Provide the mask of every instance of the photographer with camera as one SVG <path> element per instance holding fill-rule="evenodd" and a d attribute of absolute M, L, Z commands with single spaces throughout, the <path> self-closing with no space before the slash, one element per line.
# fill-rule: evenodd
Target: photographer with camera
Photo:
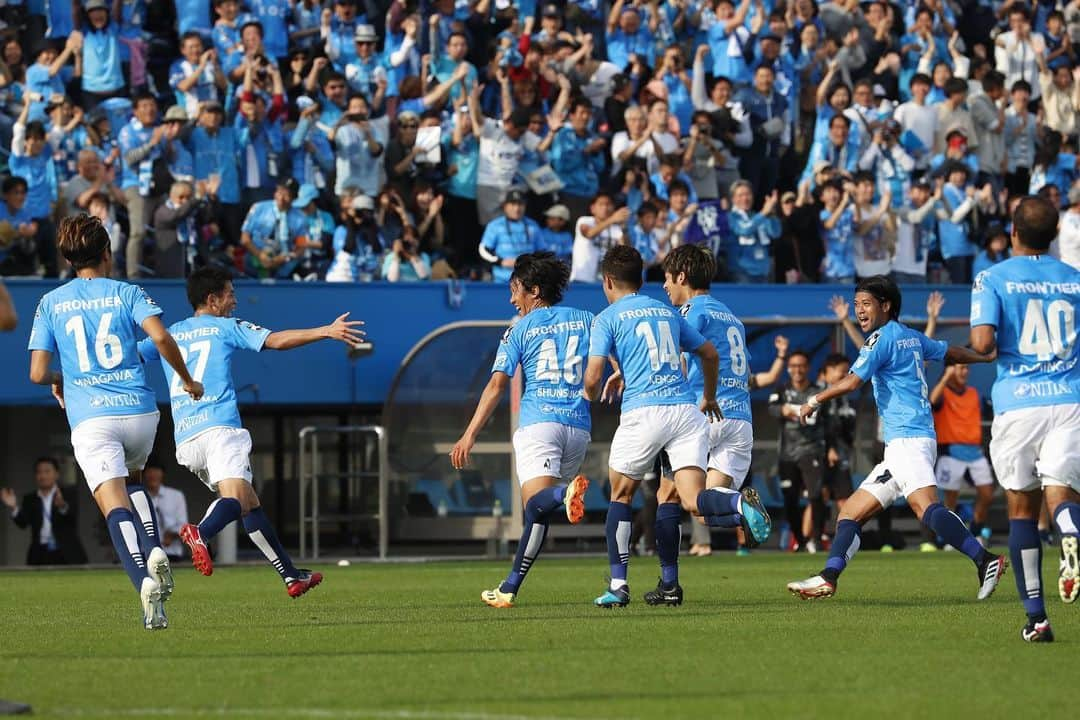
<path fill-rule="evenodd" d="M 287 159 L 281 121 L 286 114 L 283 82 L 276 64 L 270 62 L 266 56 L 260 55 L 245 65 L 243 89 L 239 94 L 239 114 L 235 122 L 237 151 L 241 159 L 240 168 L 242 205 L 247 205 L 265 200 L 273 194 L 275 186 L 289 177 L 284 165 Z M 267 109 L 265 97 L 260 91 L 268 78 L 272 84 L 271 106 Z"/>
<path fill-rule="evenodd" d="M 899 143 L 900 127 L 896 120 L 890 119 L 885 121 L 874 134 L 872 142 L 859 160 L 858 166 L 860 170 L 872 173 L 876 180 L 877 191 L 881 193 L 887 192 L 891 194 L 894 209 L 900 208 L 910 193 L 911 185 L 911 176 L 915 167 L 915 161 Z"/>
<path fill-rule="evenodd" d="M 402 237 L 393 242 L 391 252 L 386 255 L 382 267 L 382 275 L 384 280 L 391 282 L 406 282 L 427 280 L 431 274 L 431 265 L 430 258 L 427 253 L 420 252 L 417 230 L 413 225 L 406 225 L 403 231 Z"/>
<path fill-rule="evenodd" d="M 379 122 L 369 120 L 369 104 L 363 95 L 354 95 L 349 101 L 346 111 L 331 131 L 330 138 L 336 149 L 336 177 L 335 194 L 341 195 L 345 187 L 351 186 L 359 188 L 364 194 L 373 197 L 378 195 L 381 172 L 388 133 L 386 119 Z M 400 123 L 407 124 L 411 121 L 405 117 Z"/>

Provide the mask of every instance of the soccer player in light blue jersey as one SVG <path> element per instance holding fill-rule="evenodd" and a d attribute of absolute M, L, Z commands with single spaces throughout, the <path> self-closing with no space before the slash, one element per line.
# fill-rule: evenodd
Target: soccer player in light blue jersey
<path fill-rule="evenodd" d="M 659 508 L 667 506 L 673 514 L 680 506 L 696 517 L 740 515 L 744 531 L 758 543 L 767 539 L 772 524 L 756 493 L 748 489 L 739 494 L 721 488 L 705 489 L 710 420 L 723 419 L 716 397 L 719 362 L 716 347 L 668 305 L 638 293 L 642 283 L 643 263 L 641 255 L 633 247 L 618 245 L 608 251 L 601 264 L 604 292 L 610 304 L 593 322 L 585 381 L 585 396 L 594 401 L 605 394 L 622 392 L 621 421 L 610 446 L 609 469 L 611 492 L 606 528 L 611 577 L 608 590 L 593 602 L 600 607 L 626 606 L 630 599 L 627 577 L 632 516 L 630 504 L 634 493 L 660 453 L 666 451 L 674 478 L 658 497 Z M 679 543 L 677 522 L 673 527 L 665 514 L 665 535 L 656 537 L 662 567 L 661 589 L 681 602 L 677 560 Z M 700 357 L 703 390 L 700 407 L 682 371 L 680 349 Z M 618 370 L 604 385 L 603 377 L 610 357 L 620 366 Z"/>
<path fill-rule="evenodd" d="M 990 456 L 999 481 L 1006 491 L 1010 525 L 1009 544 L 1016 582 L 1028 619 L 1020 634 L 1026 642 L 1050 642 L 1054 637 L 1046 614 L 1041 583 L 1041 543 L 1037 525 L 1043 498 L 1061 536 L 1059 592 L 1063 602 L 1073 603 L 1080 592 L 1080 491 L 1080 352 L 1077 347 L 1077 316 L 1080 305 L 1080 271 L 1046 254 L 1058 232 L 1058 210 L 1043 198 L 1024 198 L 1013 213 L 1012 257 L 980 273 L 973 283 L 971 306 L 971 344 L 978 352 L 997 353 L 997 377 L 991 393 L 994 410 Z"/>
<path fill-rule="evenodd" d="M 581 392 L 592 313 L 559 305 L 570 277 L 570 268 L 548 251 L 518 255 L 510 280 L 510 301 L 522 318 L 503 335 L 493 366 L 491 376 L 468 427 L 450 452 L 453 467 L 463 469 L 468 463 L 477 437 L 501 401 L 512 376 L 521 368 L 524 384 L 517 430 L 513 437 L 514 455 L 524 511 L 523 531 L 509 576 L 497 588 L 483 591 L 481 599 L 491 607 L 511 608 L 522 583 L 543 546 L 551 517 L 562 508 L 571 524 L 579 522 L 584 514 L 584 497 L 589 481 L 578 473 L 590 441 L 591 418 L 589 404 Z"/>
<path fill-rule="evenodd" d="M 178 371 L 177 391 L 186 397 L 201 398 L 203 388 L 186 370 L 179 349 L 159 318 L 161 311 L 139 287 L 110 279 L 112 260 L 109 235 L 98 219 L 82 214 L 62 221 L 57 238 L 59 249 L 76 273 L 75 279 L 43 296 L 38 307 L 29 341 L 31 382 L 49 386 L 68 416 L 74 454 L 106 522 L 117 556 L 140 596 L 146 629 L 162 629 L 168 626 L 163 604 L 173 589 L 173 578 L 166 555 L 160 546 L 149 501 L 138 480 L 153 446 L 159 414 L 136 345 L 137 327 L 149 336 L 147 341 Z M 59 355 L 61 370 L 51 370 L 53 355 Z M 127 484 L 129 477 L 136 482 L 130 493 Z M 139 513 L 139 521 L 133 513 L 133 505 Z"/>
<path fill-rule="evenodd" d="M 244 530 L 284 581 L 289 597 L 297 598 L 322 581 L 322 575 L 295 567 L 273 529 L 252 486 L 252 475 L 249 457 L 252 446 L 250 435 L 242 426 L 231 371 L 232 354 L 237 351 L 288 350 L 326 339 L 335 339 L 352 346 L 363 340 L 362 321 L 349 321 L 347 312 L 325 327 L 275 332 L 231 317 L 237 303 L 229 272 L 210 267 L 197 270 L 187 280 L 187 294 L 195 315 L 170 326 L 190 374 L 205 385 L 206 393 L 199 402 L 188 398 L 180 390 L 179 376 L 170 363 L 162 363 L 168 383 L 174 424 L 177 462 L 190 470 L 218 496 L 198 525 L 184 524 L 179 537 L 189 546 L 196 569 L 208 576 L 214 571 L 206 542 L 233 521 L 242 520 Z M 139 351 L 147 363 L 158 358 L 156 347 L 145 341 L 139 344 Z"/>
<path fill-rule="evenodd" d="M 707 441 L 708 455 L 706 488 L 737 494 L 749 471 L 753 442 L 749 391 L 750 377 L 744 325 L 727 307 L 708 293 L 717 268 L 712 255 L 706 248 L 694 245 L 683 245 L 670 252 L 664 262 L 664 289 L 687 323 L 715 347 L 719 356 L 717 399 L 723 418 L 709 424 Z M 658 504 L 655 527 L 657 552 L 661 565 L 661 579 L 656 589 L 645 594 L 644 601 L 651 605 L 681 605 L 684 593 L 677 582 L 678 553 L 681 545 L 681 522 L 682 506 L 670 476 L 670 469 L 665 467 L 658 494 L 665 501 Z M 701 359 L 695 354 L 687 352 L 684 356 L 690 388 L 698 404 L 704 402 L 704 376 Z M 735 514 L 709 517 L 707 522 L 714 527 L 739 528 L 743 521 L 741 515 Z M 745 539 L 750 547 L 757 544 L 749 535 Z"/>
<path fill-rule="evenodd" d="M 948 543 L 968 556 L 976 565 L 979 585 L 977 600 L 990 597 L 1007 567 L 1006 557 L 989 554 L 956 515 L 938 502 L 935 475 L 937 443 L 924 368 L 925 361 L 942 360 L 947 364 L 991 362 L 992 356 L 931 339 L 899 322 L 902 295 L 894 280 L 878 275 L 859 281 L 854 297 L 855 313 L 860 329 L 868 335 L 848 376 L 811 397 L 799 412 L 803 422 L 824 403 L 855 391 L 867 380 L 872 380 L 875 400 L 884 429 L 885 456 L 841 508 L 830 555 L 821 573 L 802 581 L 787 584 L 788 591 L 806 600 L 834 595 L 839 576 L 860 546 L 862 525 L 902 496 L 922 523 Z"/>

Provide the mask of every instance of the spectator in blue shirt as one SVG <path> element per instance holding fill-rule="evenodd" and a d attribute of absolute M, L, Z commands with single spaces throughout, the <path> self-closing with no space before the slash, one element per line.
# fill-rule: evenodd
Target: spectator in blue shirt
<path fill-rule="evenodd" d="M 330 213 L 315 205 L 319 195 L 319 189 L 310 184 L 302 184 L 299 188 L 297 197 L 293 204 L 293 208 L 300 211 L 304 216 L 307 224 L 307 230 L 304 236 L 305 240 L 302 247 L 298 247 L 299 263 L 294 271 L 303 279 L 316 279 L 326 265 L 327 251 L 330 246 L 336 225 Z"/>
<path fill-rule="evenodd" d="M 247 272 L 257 277 L 289 278 L 299 262 L 299 256 L 307 245 L 308 221 L 302 212 L 292 207 L 295 194 L 295 181 L 288 179 L 275 187 L 272 199 L 258 202 L 252 205 L 242 227 L 242 244 L 246 251 L 245 266 Z"/>
<path fill-rule="evenodd" d="M 154 162 L 162 157 L 165 128 L 158 124 L 158 107 L 154 96 L 148 93 L 141 93 L 134 97 L 134 116 L 118 135 L 122 161 L 122 172 L 120 186 L 125 195 L 130 222 L 130 229 L 125 257 L 125 266 L 129 278 L 139 278 L 146 224 L 150 222 L 153 209 L 168 188 L 158 189 L 154 188 Z"/>
<path fill-rule="evenodd" d="M 779 178 L 780 156 L 791 143 L 791 124 L 787 121 L 788 107 L 786 100 L 774 87 L 775 73 L 772 67 L 763 64 L 755 70 L 753 87 L 743 93 L 741 101 L 749 116 L 754 139 L 751 147 L 744 155 L 740 167 L 741 175 L 761 194 L 767 195 L 775 189 Z"/>
<path fill-rule="evenodd" d="M 238 149 L 233 128 L 224 126 L 224 110 L 219 102 L 210 101 L 203 104 L 196 126 L 191 133 L 190 140 L 197 181 L 208 181 L 212 175 L 218 176 L 220 183 L 217 192 L 218 222 L 225 242 L 232 246 L 240 245 L 240 229 L 244 216 L 244 208 L 240 204 Z"/>
<path fill-rule="evenodd" d="M 212 34 L 213 44 L 220 58 L 224 59 L 237 52 L 242 52 L 242 48 L 240 28 L 236 25 L 236 20 L 239 13 L 239 5 L 238 0 L 215 0 L 215 9 L 219 16 L 214 25 Z"/>
<path fill-rule="evenodd" d="M 320 190 L 326 189 L 334 172 L 335 154 L 327 133 L 328 129 L 320 122 L 321 105 L 305 95 L 297 99 L 297 107 L 300 111 L 300 115 L 289 141 L 293 177 L 302 185 L 309 184 Z"/>
<path fill-rule="evenodd" d="M 263 32 L 263 39 L 266 55 L 276 62 L 287 54 L 289 34 L 288 27 L 291 11 L 289 0 L 249 0 L 249 6 L 252 13 L 255 17 L 259 18 Z"/>
<path fill-rule="evenodd" d="M 778 207 L 778 194 L 775 190 L 767 197 L 758 213 L 753 213 L 753 187 L 746 181 L 735 182 L 730 190 L 732 207 L 728 215 L 728 222 L 731 232 L 732 243 L 728 255 L 729 267 L 735 282 L 747 283 L 752 282 L 759 283 L 768 282 L 770 275 L 771 245 L 781 234 L 781 224 L 775 213 Z"/>
<path fill-rule="evenodd" d="M 495 219 L 486 226 L 479 248 L 481 258 L 492 265 L 493 279 L 497 282 L 504 283 L 509 281 L 517 257 L 541 249 L 541 231 L 539 225 L 530 218 L 525 217 L 526 199 L 525 194 L 518 190 L 510 190 L 503 201 L 503 216 Z"/>
<path fill-rule="evenodd" d="M 446 41 L 445 53 L 437 39 L 440 18 L 440 14 L 433 14 L 430 19 L 430 31 L 432 46 L 432 56 L 431 69 L 436 79 L 441 83 L 453 77 L 460 64 L 465 62 L 469 65 L 464 81 L 453 85 L 450 92 L 450 99 L 454 100 L 463 95 L 467 96 L 476 84 L 478 75 L 475 67 L 466 60 L 469 50 L 468 37 L 462 32 L 452 32 Z"/>
<path fill-rule="evenodd" d="M 606 35 L 607 56 L 609 61 L 621 69 L 625 69 L 631 63 L 631 56 L 636 56 L 649 67 L 656 67 L 656 48 L 650 27 L 642 25 L 642 19 L 636 7 L 626 7 L 623 0 L 615 0 L 608 17 Z M 651 18 L 649 23 L 654 24 L 659 18 Z"/>
<path fill-rule="evenodd" d="M 394 241 L 390 252 L 386 254 L 382 267 L 382 278 L 389 282 L 411 282 L 425 280 L 431 276 L 431 260 L 427 253 L 421 251 L 417 229 L 411 225 L 405 225 L 402 237 Z"/>
<path fill-rule="evenodd" d="M 599 175 L 604 170 L 606 141 L 592 134 L 589 128 L 592 115 L 592 104 L 581 96 L 571 106 L 568 125 L 556 130 L 550 153 L 552 167 L 565 185 L 559 197 L 570 210 L 573 220 L 585 214 L 592 199 L 599 189 Z"/>
<path fill-rule="evenodd" d="M 121 64 L 121 44 L 119 40 L 119 29 L 110 19 L 109 7 L 105 0 L 88 0 L 86 7 L 88 23 L 82 38 L 82 104 L 87 109 L 92 109 L 101 102 L 109 98 L 127 94 Z"/>
<path fill-rule="evenodd" d="M 356 58 L 356 49 L 354 40 L 358 23 L 356 7 L 352 0 L 334 0 L 332 12 L 323 11 L 320 19 L 321 27 L 321 33 L 325 41 L 324 48 L 327 56 L 339 72 L 343 72 L 346 65 Z"/>
<path fill-rule="evenodd" d="M 25 75 L 25 87 L 24 94 L 32 103 L 28 120 L 44 120 L 46 104 L 55 95 L 65 95 L 64 83 L 60 75 L 69 60 L 75 59 L 75 77 L 80 76 L 82 68 L 82 34 L 76 31 L 68 36 L 62 50 L 58 51 L 54 41 L 44 41 L 36 53 L 36 62 L 27 68 Z"/>
<path fill-rule="evenodd" d="M 824 206 L 819 215 L 819 219 L 823 242 L 825 247 L 825 256 L 823 260 L 822 277 L 825 282 L 837 284 L 853 284 L 855 279 L 853 232 L 854 212 L 849 194 L 839 180 L 830 180 L 821 187 L 821 199 Z"/>
<path fill-rule="evenodd" d="M 842 173 L 852 174 L 857 171 L 860 159 L 859 144 L 851 131 L 851 121 L 846 115 L 836 114 L 829 120 L 827 137 L 821 141 L 815 140 L 812 144 L 805 169 L 799 182 L 810 182 L 812 187 L 816 168 L 823 164 L 827 164 Z"/>
<path fill-rule="evenodd" d="M 967 284 L 971 282 L 974 257 L 977 249 L 970 236 L 970 230 L 966 221 L 968 216 L 975 207 L 975 188 L 967 184 L 969 176 L 969 168 L 961 162 L 953 161 L 945 165 L 944 174 L 946 181 L 943 187 L 941 203 L 948 217 L 938 220 L 938 234 L 941 253 L 946 265 L 952 283 Z"/>
<path fill-rule="evenodd" d="M 186 110 L 189 116 L 196 117 L 199 112 L 200 103 L 210 101 L 220 101 L 228 89 L 226 77 L 217 62 L 215 49 L 204 50 L 201 36 L 192 30 L 181 38 L 181 49 L 182 57 L 172 63 L 169 74 L 169 84 L 175 94 L 177 104 Z"/>
<path fill-rule="evenodd" d="M 25 204 L 27 198 L 28 186 L 24 178 L 13 175 L 4 178 L 0 190 L 4 199 L 0 206 L 0 235 L 6 236 L 13 235 L 0 249 L 0 275 L 6 276 L 33 275 L 36 268 L 35 248 L 38 225 L 30 216 Z M 4 227 L 5 222 L 10 227 Z"/>
<path fill-rule="evenodd" d="M 661 157 L 659 170 L 649 178 L 655 191 L 655 196 L 666 202 L 669 198 L 669 188 L 672 183 L 677 180 L 685 184 L 688 190 L 688 202 L 697 203 L 699 199 L 690 176 L 681 169 L 684 163 L 681 154 L 668 154 Z"/>
<path fill-rule="evenodd" d="M 561 204 L 556 204 L 544 212 L 545 224 L 541 231 L 539 249 L 549 251 L 555 254 L 558 259 L 568 264 L 572 261 L 573 237 L 569 229 L 570 213 L 568 208 Z"/>
<path fill-rule="evenodd" d="M 30 103 L 24 103 L 23 111 L 14 126 L 9 167 L 12 174 L 24 178 L 29 189 L 26 199 L 27 214 L 37 223 L 36 247 L 39 261 L 44 268 L 46 277 L 57 277 L 57 254 L 55 242 L 55 228 L 51 220 L 51 206 L 58 198 L 58 183 L 51 155 L 48 151 L 45 128 L 42 123 L 35 121 L 27 124 Z"/>
<path fill-rule="evenodd" d="M 355 39 L 356 51 L 355 56 L 345 67 L 344 72 L 349 87 L 354 91 L 362 94 L 371 106 L 374 116 L 382 114 L 386 97 L 397 95 L 397 89 L 388 87 L 388 69 L 382 57 L 375 49 L 377 38 L 374 27 L 370 25 L 357 25 Z"/>

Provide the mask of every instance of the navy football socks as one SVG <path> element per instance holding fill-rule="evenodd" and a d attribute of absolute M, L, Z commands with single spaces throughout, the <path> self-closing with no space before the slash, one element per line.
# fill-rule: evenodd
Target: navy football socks
<path fill-rule="evenodd" d="M 200 535 L 204 542 L 208 542 L 225 528 L 228 524 L 241 518 L 242 512 L 241 502 L 234 498 L 221 497 L 212 502 L 198 526 Z"/>
<path fill-rule="evenodd" d="M 959 517 L 940 503 L 933 503 L 923 512 L 922 523 L 931 530 L 946 543 L 959 550 L 970 558 L 976 565 L 980 565 L 991 557 L 967 528 Z"/>
<path fill-rule="evenodd" d="M 630 542 L 632 527 L 632 512 L 629 504 L 618 502 L 610 502 L 606 520 L 606 530 L 607 550 L 611 576 L 610 589 L 615 590 L 627 585 L 627 575 L 630 552 Z"/>
<path fill-rule="evenodd" d="M 156 547 L 160 547 L 160 539 L 155 509 L 151 499 L 142 484 L 132 484 L 126 486 L 133 510 L 139 521 L 136 525 L 142 554 L 146 557 Z"/>
<path fill-rule="evenodd" d="M 250 538 L 278 573 L 283 580 L 298 577 L 299 573 L 292 563 L 288 554 L 278 539 L 267 517 L 261 507 L 257 507 L 249 512 L 243 519 L 243 525 Z"/>
<path fill-rule="evenodd" d="M 116 508 L 110 512 L 106 518 L 109 534 L 118 558 L 137 591 L 141 591 L 142 581 L 149 576 L 146 570 L 145 561 L 139 546 L 140 539 L 135 518 L 132 512 L 125 508 Z"/>
<path fill-rule="evenodd" d="M 541 550 L 548 530 L 548 520 L 551 514 L 562 506 L 565 493 L 565 486 L 548 487 L 536 493 L 525 505 L 523 521 L 523 532 L 517 548 L 511 571 L 499 588 L 501 592 L 517 593 L 528 572 Z"/>
<path fill-rule="evenodd" d="M 1014 519 L 1010 521 L 1009 543 L 1011 560 L 1017 589 L 1029 619 L 1036 622 L 1045 620 L 1046 616 L 1041 579 L 1042 545 L 1036 519 Z"/>
<path fill-rule="evenodd" d="M 666 589 L 673 589 L 678 583 L 678 559 L 681 542 L 681 521 L 682 509 L 680 503 L 665 503 L 658 505 L 655 523 L 656 548 L 660 563 L 661 571 L 661 581 Z"/>
<path fill-rule="evenodd" d="M 861 527 L 858 522 L 848 519 L 838 521 L 836 532 L 825 568 L 821 574 L 826 580 L 835 584 L 839 576 L 858 550 L 861 544 Z"/>

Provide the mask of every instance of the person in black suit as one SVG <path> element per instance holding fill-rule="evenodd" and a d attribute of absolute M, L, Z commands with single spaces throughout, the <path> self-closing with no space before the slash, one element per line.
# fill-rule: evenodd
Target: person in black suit
<path fill-rule="evenodd" d="M 55 458 L 45 457 L 35 461 L 35 483 L 38 490 L 24 495 L 21 505 L 16 505 L 16 494 L 9 488 L 0 489 L 0 501 L 11 510 L 13 520 L 19 528 L 31 528 L 31 541 L 27 554 L 27 565 L 85 564 L 87 557 L 78 536 L 76 521 L 77 515 L 76 508 L 66 500 L 59 486 L 59 463 Z"/>

